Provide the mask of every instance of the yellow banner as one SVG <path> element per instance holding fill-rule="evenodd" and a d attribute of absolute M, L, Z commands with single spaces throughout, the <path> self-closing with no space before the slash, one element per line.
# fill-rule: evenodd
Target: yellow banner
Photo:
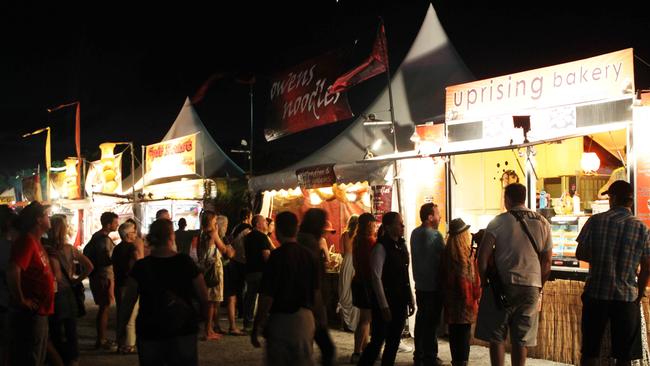
<path fill-rule="evenodd" d="M 634 93 L 633 49 L 627 49 L 568 63 L 447 87 L 446 92 L 446 122 L 480 120 L 488 116 L 507 114 L 525 113 L 527 110 L 601 101 L 611 99 L 620 99 Z"/>
<path fill-rule="evenodd" d="M 194 134 L 146 146 L 146 176 L 147 182 L 160 178 L 196 174 L 196 134 Z"/>

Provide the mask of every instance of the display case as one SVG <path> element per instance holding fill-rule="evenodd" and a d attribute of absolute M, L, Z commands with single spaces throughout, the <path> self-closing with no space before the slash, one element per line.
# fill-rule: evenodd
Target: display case
<path fill-rule="evenodd" d="M 571 216 L 559 215 L 551 218 L 550 222 L 551 228 L 553 245 L 552 256 L 552 271 L 580 273 L 585 274 L 588 272 L 588 263 L 577 260 L 576 255 L 577 243 L 576 239 L 582 227 L 587 220 L 588 216 Z"/>

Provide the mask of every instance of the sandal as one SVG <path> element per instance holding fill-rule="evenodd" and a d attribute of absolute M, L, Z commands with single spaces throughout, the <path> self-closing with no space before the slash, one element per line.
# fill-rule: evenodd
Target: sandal
<path fill-rule="evenodd" d="M 228 333 L 228 335 L 235 336 L 246 336 L 247 334 L 247 333 L 239 329 L 230 329 Z"/>
<path fill-rule="evenodd" d="M 112 341 L 107 339 L 102 339 L 104 340 L 98 340 L 95 344 L 95 349 L 113 350 L 117 351 L 117 346 L 115 342 Z"/>
<path fill-rule="evenodd" d="M 212 333 L 207 335 L 203 338 L 203 340 L 208 341 L 214 341 L 219 340 L 223 337 L 220 334 L 216 333 Z"/>
<path fill-rule="evenodd" d="M 123 355 L 136 354 L 137 352 L 136 346 L 120 346 L 118 349 L 118 353 Z"/>

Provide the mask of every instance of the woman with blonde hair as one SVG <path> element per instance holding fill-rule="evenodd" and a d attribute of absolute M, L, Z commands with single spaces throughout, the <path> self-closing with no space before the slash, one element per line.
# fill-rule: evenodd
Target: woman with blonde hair
<path fill-rule="evenodd" d="M 221 338 L 219 333 L 223 334 L 218 322 L 214 323 L 213 319 L 218 319 L 218 311 L 220 303 L 223 301 L 224 279 L 222 255 L 226 255 L 229 258 L 234 255 L 234 251 L 231 247 L 224 244 L 219 235 L 219 228 L 217 224 L 217 216 L 215 212 L 207 210 L 203 212 L 201 219 L 201 231 L 197 251 L 198 265 L 204 275 L 208 289 L 208 316 L 205 326 L 205 336 L 206 340 L 217 340 Z M 211 271 L 213 266 L 215 283 L 210 284 L 210 277 L 205 275 Z"/>
<path fill-rule="evenodd" d="M 359 315 L 359 311 L 353 304 L 352 299 L 351 284 L 354 273 L 353 259 L 352 257 L 353 247 L 352 243 L 354 238 L 359 216 L 357 215 L 351 215 L 348 221 L 346 230 L 341 235 L 340 243 L 343 253 L 343 260 L 340 271 L 338 292 L 339 296 L 337 311 L 340 315 L 343 323 L 344 330 L 352 332 L 354 331 L 358 322 Z"/>
<path fill-rule="evenodd" d="M 467 365 L 470 351 L 470 336 L 471 324 L 475 323 L 478 310 L 478 303 L 481 293 L 480 282 L 476 260 L 472 255 L 471 244 L 472 236 L 469 230 L 469 226 L 462 219 L 458 218 L 451 221 L 446 246 L 441 259 L 441 275 L 443 282 L 445 319 L 448 325 L 449 331 L 450 347 L 453 366 L 462 366 Z"/>
<path fill-rule="evenodd" d="M 68 226 L 64 215 L 53 215 L 50 220 L 51 227 L 48 232 L 47 249 L 50 262 L 57 286 L 54 303 L 55 312 L 49 318 L 49 331 L 51 343 L 66 364 L 74 365 L 78 364 L 79 354 L 77 326 L 78 308 L 73 287 L 79 285 L 89 274 L 93 270 L 93 266 L 89 259 L 76 248 L 68 243 Z M 80 262 L 83 272 L 75 276 L 75 261 Z"/>

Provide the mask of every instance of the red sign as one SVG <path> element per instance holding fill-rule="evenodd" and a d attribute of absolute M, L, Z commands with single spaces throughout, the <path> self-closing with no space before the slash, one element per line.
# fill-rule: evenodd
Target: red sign
<path fill-rule="evenodd" d="M 328 165 L 322 165 L 298 169 L 296 172 L 298 182 L 301 188 L 308 189 L 330 187 L 336 182 L 336 175 L 334 171 L 334 167 L 333 163 Z"/>
<path fill-rule="evenodd" d="M 346 92 L 328 94 L 328 88 L 341 73 L 341 67 L 342 63 L 337 55 L 332 52 L 323 56 L 305 62 L 271 78 L 269 122 L 265 131 L 265 137 L 268 142 L 287 135 L 311 128 L 351 118 L 353 114 L 349 106 Z"/>
<path fill-rule="evenodd" d="M 391 211 L 392 211 L 392 186 L 386 185 L 377 185 L 372 187 L 372 210 L 375 217 L 379 222 L 381 222 L 383 215 Z"/>

